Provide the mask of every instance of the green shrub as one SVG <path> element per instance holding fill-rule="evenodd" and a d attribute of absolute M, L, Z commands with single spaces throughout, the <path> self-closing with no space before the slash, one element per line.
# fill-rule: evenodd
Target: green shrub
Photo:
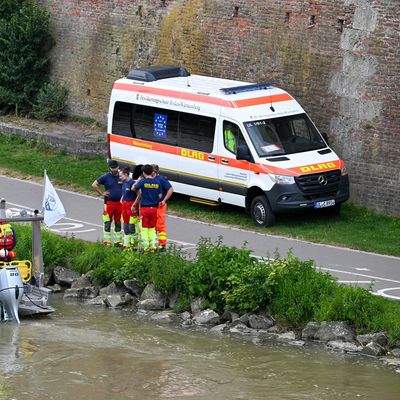
<path fill-rule="evenodd" d="M 134 251 L 125 251 L 120 258 L 120 263 L 119 267 L 114 270 L 113 276 L 112 280 L 113 280 L 117 283 L 121 283 L 125 280 L 130 279 L 135 279 L 141 284 L 142 288 L 146 286 L 147 283 L 149 283 L 148 277 L 149 263 L 151 261 L 148 254 L 144 254 L 138 253 Z"/>
<path fill-rule="evenodd" d="M 256 263 L 253 263 L 238 271 L 238 273 L 234 272 L 228 277 L 227 282 L 226 289 L 222 291 L 222 295 L 226 303 L 226 307 L 231 310 L 245 312 L 261 310 L 265 310 L 270 302 L 271 296 L 271 290 L 268 284 L 268 277 L 270 276 L 272 269 L 268 262 L 260 262 Z"/>
<path fill-rule="evenodd" d="M 337 285 L 334 292 L 330 298 L 326 298 L 320 303 L 320 307 L 316 314 L 317 320 L 337 320 L 346 321 L 360 331 L 368 330 L 376 316 L 382 314 L 384 310 L 381 300 L 370 294 L 368 290 L 360 287 L 354 286 Z"/>
<path fill-rule="evenodd" d="M 173 248 L 164 253 L 161 253 L 152 255 L 148 255 L 149 257 L 148 282 L 154 283 L 157 290 L 168 296 L 174 292 L 178 292 L 182 298 L 187 298 L 189 295 L 187 288 L 187 277 L 192 267 L 192 262 L 185 259 L 177 249 Z"/>
<path fill-rule="evenodd" d="M 271 292 L 271 310 L 273 314 L 279 317 L 283 317 L 288 323 L 296 326 L 300 326 L 312 319 L 319 308 L 322 301 L 330 297 L 335 290 L 337 284 L 335 280 L 331 275 L 321 273 L 315 270 L 314 265 L 312 261 L 301 261 L 297 258 L 289 254 L 285 260 L 279 259 L 273 263 L 273 270 L 268 279 Z"/>
<path fill-rule="evenodd" d="M 33 114 L 35 118 L 42 119 L 52 121 L 58 120 L 63 118 L 66 114 L 66 102 L 68 95 L 68 89 L 63 85 L 56 82 L 49 82 L 42 87 L 39 92 L 37 96 L 36 101 L 33 108 Z"/>
<path fill-rule="evenodd" d="M 49 15 L 45 8 L 30 0 L 24 1 L 19 0 L 14 2 L 4 1 L 0 2 L 0 39 L 0 108 L 11 108 L 17 115 L 21 112 L 26 114 L 31 111 L 33 103 L 39 91 L 48 80 L 49 74 L 50 60 L 48 53 L 55 42 L 50 33 L 50 20 Z"/>
<path fill-rule="evenodd" d="M 241 270 L 258 262 L 255 258 L 251 256 L 251 252 L 243 248 L 239 249 L 234 247 L 229 247 L 222 244 L 222 238 L 219 238 L 217 242 L 212 243 L 210 239 L 202 238 L 199 242 L 197 248 L 197 257 L 192 266 L 188 275 L 188 293 L 192 298 L 200 296 L 204 297 L 207 306 L 219 311 L 223 310 L 225 306 L 225 302 L 223 294 L 229 277 L 233 274 L 239 274 Z"/>
<path fill-rule="evenodd" d="M 81 249 L 74 257 L 70 262 L 72 265 L 73 269 L 82 274 L 95 270 L 100 266 L 106 262 L 109 257 L 114 257 L 119 258 L 120 254 L 120 249 L 116 249 L 103 246 L 98 243 L 87 243 L 80 241 L 81 245 Z"/>

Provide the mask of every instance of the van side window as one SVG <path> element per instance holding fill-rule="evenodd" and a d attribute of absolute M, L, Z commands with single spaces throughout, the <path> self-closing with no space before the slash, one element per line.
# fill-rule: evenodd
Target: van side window
<path fill-rule="evenodd" d="M 133 109 L 132 117 L 134 130 L 137 138 L 152 141 L 160 142 L 176 146 L 177 142 L 178 117 L 179 113 L 176 111 L 138 105 L 132 105 Z"/>
<path fill-rule="evenodd" d="M 246 144 L 238 126 L 237 125 L 233 123 L 228 121 L 224 121 L 223 124 L 223 135 L 224 145 L 226 149 L 235 154 L 236 154 L 238 144 Z"/>
<path fill-rule="evenodd" d="M 126 136 L 130 137 L 133 136 L 130 124 L 131 115 L 131 111 L 132 105 L 128 103 L 116 102 L 114 108 L 113 118 L 112 125 L 112 133 L 118 135 Z"/>
<path fill-rule="evenodd" d="M 112 134 L 125 136 L 182 147 L 204 152 L 211 153 L 213 148 L 216 122 L 216 119 L 208 117 L 165 109 L 121 102 L 116 102 L 114 108 L 112 128 Z"/>
<path fill-rule="evenodd" d="M 179 133 L 178 146 L 204 152 L 211 153 L 213 148 L 215 129 L 216 123 L 216 119 L 203 116 L 186 113 L 180 113 L 179 120 Z"/>

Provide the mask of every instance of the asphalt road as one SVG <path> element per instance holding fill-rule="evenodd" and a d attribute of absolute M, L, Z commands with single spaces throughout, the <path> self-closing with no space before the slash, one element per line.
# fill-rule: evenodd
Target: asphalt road
<path fill-rule="evenodd" d="M 170 241 L 180 246 L 189 252 L 194 252 L 197 243 L 201 237 L 208 237 L 215 241 L 221 235 L 225 244 L 232 246 L 242 247 L 245 242 L 257 257 L 267 257 L 277 250 L 282 257 L 291 249 L 298 258 L 305 260 L 313 259 L 320 270 L 328 272 L 337 277 L 339 281 L 362 286 L 367 286 L 372 281 L 374 293 L 390 298 L 400 300 L 400 258 L 326 245 L 315 244 L 308 242 L 222 226 L 205 223 L 178 217 L 170 216 L 168 220 L 168 233 Z M 50 229 L 58 234 L 71 235 L 89 241 L 102 241 L 102 228 L 101 221 L 102 199 L 59 189 L 56 190 L 66 210 L 67 216 Z M 28 210 L 37 209 L 41 210 L 43 191 L 43 186 L 36 183 L 0 176 L 0 198 L 5 198 L 7 202 L 7 207 L 17 214 L 23 208 Z"/>

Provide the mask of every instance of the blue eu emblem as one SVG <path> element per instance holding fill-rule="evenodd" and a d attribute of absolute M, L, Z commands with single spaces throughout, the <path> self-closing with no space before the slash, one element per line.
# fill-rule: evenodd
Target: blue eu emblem
<path fill-rule="evenodd" d="M 156 137 L 166 139 L 167 137 L 167 115 L 159 114 L 155 113 L 154 116 L 153 136 Z"/>

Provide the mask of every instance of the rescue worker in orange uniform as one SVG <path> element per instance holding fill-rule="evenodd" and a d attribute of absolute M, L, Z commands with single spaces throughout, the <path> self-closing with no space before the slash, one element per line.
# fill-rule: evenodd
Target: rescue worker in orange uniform
<path fill-rule="evenodd" d="M 92 184 L 92 186 L 100 196 L 104 196 L 103 224 L 104 222 L 103 231 L 103 237 L 104 235 L 103 243 L 107 246 L 112 245 L 112 223 L 114 220 L 114 246 L 122 246 L 121 222 L 122 206 L 121 202 L 122 192 L 122 181 L 119 176 L 119 167 L 117 161 L 113 160 L 109 160 L 108 165 L 110 171 L 97 178 Z M 104 186 L 105 191 L 101 190 L 100 185 Z"/>
<path fill-rule="evenodd" d="M 6 222 L 0 222 L 0 261 L 6 262 L 10 261 L 16 257 L 16 252 L 13 250 L 16 245 L 17 241 L 16 236 L 14 229 L 11 225 Z"/>
<path fill-rule="evenodd" d="M 152 165 L 155 178 L 158 180 L 160 184 L 161 195 L 157 210 L 157 218 L 156 231 L 158 239 L 158 243 L 160 248 L 165 248 L 167 244 L 167 230 L 166 219 L 167 205 L 167 201 L 170 197 L 174 191 L 172 186 L 168 180 L 163 176 L 159 174 L 159 166 L 155 164 Z"/>

